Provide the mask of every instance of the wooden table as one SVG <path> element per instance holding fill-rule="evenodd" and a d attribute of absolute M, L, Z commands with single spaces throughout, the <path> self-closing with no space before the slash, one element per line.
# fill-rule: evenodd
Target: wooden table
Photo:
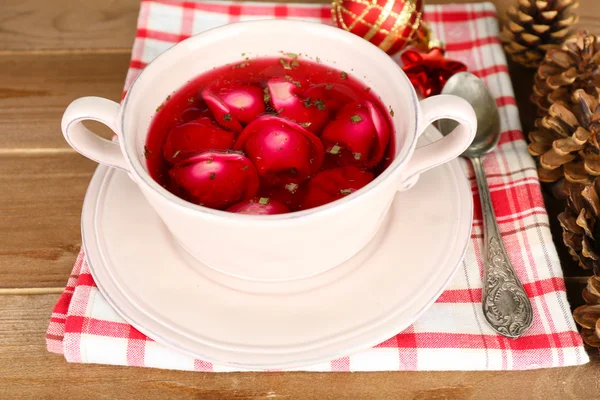
<path fill-rule="evenodd" d="M 60 134 L 60 117 L 69 102 L 80 96 L 97 95 L 119 101 L 130 56 L 139 5 L 137 0 L 96 1 L 92 0 L 3 0 L 0 6 L 0 227 L 0 399 L 29 398 L 134 398 L 271 398 L 335 399 L 348 398 L 478 399 L 493 398 L 592 398 L 599 396 L 600 360 L 596 351 L 591 351 L 592 363 L 581 367 L 517 372 L 434 372 L 352 373 L 240 373 L 220 374 L 69 364 L 60 356 L 46 353 L 44 336 L 51 310 L 64 286 L 80 246 L 80 214 L 85 191 L 96 165 L 70 149 Z M 527 101 L 532 72 L 510 66 L 525 127 L 531 126 L 532 108 Z M 584 281 L 582 271 L 572 266 L 569 257 L 563 253 L 571 304 L 580 303 L 580 291 Z M 595 0 L 581 0 L 581 26 L 600 32 L 600 11 Z M 514 1 L 496 0 L 500 15 Z M 95 124 L 106 138 L 111 132 Z M 553 203 L 548 203 L 552 213 L 557 209 Z"/>

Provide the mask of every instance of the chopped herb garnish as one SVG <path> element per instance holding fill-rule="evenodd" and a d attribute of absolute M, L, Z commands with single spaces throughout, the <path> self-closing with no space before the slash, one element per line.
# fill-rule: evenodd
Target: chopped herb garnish
<path fill-rule="evenodd" d="M 156 109 L 156 112 L 158 112 L 164 108 L 164 104 L 160 104 Z"/>
<path fill-rule="evenodd" d="M 297 59 L 298 57 L 298 55 L 294 53 L 286 53 L 286 55 L 293 59 Z"/>
<path fill-rule="evenodd" d="M 305 128 L 309 128 L 307 127 L 311 126 L 312 123 L 310 122 L 303 122 L 302 124 L 301 122 L 301 126 Z"/>
<path fill-rule="evenodd" d="M 325 89 L 329 90 L 333 88 L 333 85 L 331 84 L 326 84 Z"/>
<path fill-rule="evenodd" d="M 234 69 L 244 68 L 250 65 L 250 62 L 248 61 L 244 61 L 240 63 L 233 66 Z M 250 58 L 246 58 L 247 60 Z"/>
<path fill-rule="evenodd" d="M 211 159 L 210 157 L 206 162 L 206 164 L 211 164 L 213 161 L 212 157 Z"/>
<path fill-rule="evenodd" d="M 332 154 L 336 155 L 337 154 L 340 152 L 341 148 L 340 146 L 336 144 L 337 145 L 335 145 L 331 148 L 329 152 Z"/>
<path fill-rule="evenodd" d="M 209 179 L 212 180 L 214 180 L 216 177 L 216 173 L 212 172 L 210 175 Z"/>
<path fill-rule="evenodd" d="M 144 149 L 144 156 L 147 160 L 148 159 L 150 154 L 152 154 L 152 151 L 148 149 L 148 148 L 145 144 Z"/>
<path fill-rule="evenodd" d="M 283 149 L 283 147 L 278 147 L 277 149 L 278 151 L 282 151 Z"/>
<path fill-rule="evenodd" d="M 177 150 L 172 157 L 172 158 L 176 158 L 179 154 L 181 151 L 179 150 Z"/>
<path fill-rule="evenodd" d="M 300 88 L 301 87 L 302 87 L 300 82 L 298 81 L 292 81 L 294 80 L 290 81 L 296 86 Z"/>
<path fill-rule="evenodd" d="M 166 99 L 166 101 L 169 101 L 171 97 L 171 95 L 168 95 Z"/>
<path fill-rule="evenodd" d="M 259 200 L 259 204 L 265 205 L 269 204 L 270 200 L 270 199 L 265 197 L 261 197 Z"/>
<path fill-rule="evenodd" d="M 285 189 L 289 191 L 291 194 L 295 193 L 299 185 L 294 183 L 290 183 L 286 185 L 285 184 Z"/>
<path fill-rule="evenodd" d="M 300 65 L 298 60 L 294 60 L 291 62 L 291 66 L 294 68 L 298 68 L 299 66 Z"/>
<path fill-rule="evenodd" d="M 364 91 L 369 92 L 370 92 L 371 88 L 370 87 L 366 87 L 365 86 Z"/>
<path fill-rule="evenodd" d="M 243 52 L 242 54 L 241 52 L 241 56 L 244 57 L 246 53 Z"/>
<path fill-rule="evenodd" d="M 318 109 L 322 111 L 326 109 L 324 102 L 321 100 L 319 99 L 315 101 L 314 104 Z"/>
<path fill-rule="evenodd" d="M 240 169 L 244 170 L 248 170 L 249 166 L 247 165 L 244 166 Z"/>
<path fill-rule="evenodd" d="M 391 106 L 389 106 L 389 112 L 392 117 L 394 116 L 394 112 Z"/>
<path fill-rule="evenodd" d="M 345 196 L 348 195 L 352 193 L 352 190 L 350 189 L 342 189 L 341 188 L 340 193 Z"/>
<path fill-rule="evenodd" d="M 245 109 L 245 107 L 240 107 L 240 111 L 244 111 Z"/>
<path fill-rule="evenodd" d="M 189 103 L 193 103 L 195 102 L 195 98 L 194 97 L 190 97 L 188 100 Z"/>
<path fill-rule="evenodd" d="M 340 78 L 345 80 L 346 78 L 347 80 L 348 74 L 346 72 L 342 71 L 340 75 Z"/>
<path fill-rule="evenodd" d="M 354 156 L 355 160 L 360 160 L 362 156 L 362 154 L 360 153 L 354 153 Z"/>
<path fill-rule="evenodd" d="M 356 124 L 357 123 L 363 120 L 362 119 L 358 114 L 357 114 L 350 116 L 351 121 Z"/>
<path fill-rule="evenodd" d="M 316 57 L 316 62 L 320 64 L 321 62 L 320 58 L 318 57 Z"/>
<path fill-rule="evenodd" d="M 280 58 L 279 60 L 284 69 L 289 70 L 293 69 L 292 68 L 289 62 L 290 61 L 285 60 L 284 58 Z"/>
<path fill-rule="evenodd" d="M 304 107 L 308 108 L 312 106 L 311 99 L 311 97 L 307 97 L 304 101 Z"/>
<path fill-rule="evenodd" d="M 291 167 L 293 168 L 290 168 L 290 174 L 293 175 L 297 175 L 297 169 L 295 167 Z"/>
<path fill-rule="evenodd" d="M 231 121 L 232 119 L 232 118 L 230 113 L 226 113 L 223 118 L 225 122 L 226 121 Z"/>
<path fill-rule="evenodd" d="M 263 97 L 263 101 L 266 103 L 270 101 L 271 100 L 271 96 L 268 87 L 265 87 L 263 91 L 264 93 Z"/>
<path fill-rule="evenodd" d="M 285 107 L 283 107 L 281 108 L 277 110 L 276 110 L 278 114 L 281 114 L 285 109 Z"/>

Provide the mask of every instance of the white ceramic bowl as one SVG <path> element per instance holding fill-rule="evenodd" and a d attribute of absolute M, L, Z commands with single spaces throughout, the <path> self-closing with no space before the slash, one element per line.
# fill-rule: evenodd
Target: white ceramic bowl
<path fill-rule="evenodd" d="M 131 87 L 122 105 L 102 98 L 88 97 L 77 99 L 65 111 L 62 122 L 62 131 L 69 144 L 83 155 L 100 163 L 126 170 L 177 240 L 191 255 L 210 267 L 240 278 L 259 280 L 280 280 L 295 279 L 321 273 L 351 258 L 373 238 L 385 216 L 397 191 L 410 188 L 416 181 L 420 173 L 457 157 L 472 142 L 476 129 L 476 119 L 472 107 L 464 100 L 451 96 L 435 96 L 419 102 L 411 83 L 398 65 L 385 53 L 363 39 L 339 29 L 319 24 L 286 20 L 270 20 L 237 23 L 214 29 L 188 39 L 170 48 L 147 66 Z M 364 81 L 395 113 L 393 119 L 396 148 L 395 160 L 385 171 L 366 187 L 340 200 L 310 210 L 280 215 L 258 216 L 236 214 L 201 207 L 182 200 L 164 189 L 148 175 L 144 154 L 144 147 L 148 130 L 157 106 L 170 94 L 198 75 L 215 67 L 240 61 L 241 52 L 251 57 L 279 56 L 281 50 L 320 58 L 322 63 L 346 71 Z M 441 118 L 454 119 L 460 124 L 451 134 L 428 146 L 415 150 L 417 138 L 430 123 Z M 118 143 L 107 141 L 95 135 L 83 126 L 82 120 L 98 120 L 110 127 L 119 137 Z"/>

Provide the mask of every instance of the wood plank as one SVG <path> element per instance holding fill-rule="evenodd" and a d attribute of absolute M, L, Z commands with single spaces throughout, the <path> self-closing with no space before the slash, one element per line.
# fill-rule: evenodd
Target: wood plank
<path fill-rule="evenodd" d="M 0 398 L 7 399 L 58 396 L 62 398 L 91 398 L 126 399 L 130 398 L 161 399 L 175 397 L 189 399 L 211 399 L 232 398 L 255 399 L 339 399 L 348 398 L 371 399 L 400 398 L 423 399 L 495 399 L 500 398 L 523 399 L 539 398 L 556 399 L 592 397 L 600 375 L 600 360 L 596 354 L 592 363 L 580 367 L 510 372 L 430 372 L 344 373 L 210 373 L 182 372 L 131 367 L 127 368 L 106 366 L 67 364 L 61 356 L 47 353 L 45 349 L 45 332 L 51 309 L 57 299 L 57 295 L 36 295 L 32 296 L 0 296 Z"/>
<path fill-rule="evenodd" d="M 35 152 L 19 152 L 0 154 L 0 187 L 11 189 L 0 191 L 0 288 L 23 287 L 59 287 L 64 286 L 81 243 L 80 228 L 81 206 L 91 176 L 96 167 L 95 163 L 74 152 Z M 576 277 L 568 285 L 571 303 L 574 307 L 580 304 L 582 300 L 580 294 L 585 284 L 585 278 L 576 278 L 586 273 L 576 266 L 568 275 Z M 566 255 L 561 258 L 564 262 Z"/>
<path fill-rule="evenodd" d="M 581 17 L 577 27 L 587 29 L 600 34 L 600 10 L 597 6 L 597 0 L 579 0 L 580 5 L 577 14 Z M 500 0 L 489 0 L 494 4 L 497 9 L 498 18 L 503 23 L 506 19 L 506 13 L 509 8 L 517 3 L 516 1 Z M 436 4 L 459 3 L 473 3 L 473 0 L 431 0 L 426 2 L 426 4 Z"/>
<path fill-rule="evenodd" d="M 82 199 L 95 164 L 75 154 L 30 151 L 37 148 L 66 149 L 59 126 L 60 117 L 68 102 L 77 97 L 94 94 L 118 100 L 126 72 L 137 14 L 138 0 L 114 0 L 108 3 L 84 0 L 78 2 L 33 0 L 5 0 L 0 12 L 0 126 L 5 140 L 0 151 L 0 208 L 0 287 L 63 286 L 80 242 L 79 220 Z M 600 372 L 600 361 L 595 351 L 593 364 L 572 368 L 516 372 L 381 373 L 333 374 L 284 373 L 204 374 L 133 368 L 67 364 L 60 356 L 48 354 L 44 346 L 44 332 L 57 295 L 18 296 L 0 296 L 0 398 L 64 397 L 75 396 L 118 398 L 277 398 L 330 399 L 349 398 L 480 399 L 504 397 L 510 389 L 518 388 L 518 393 L 510 398 L 593 398 Z M 598 32 L 600 28 L 600 11 L 593 0 L 581 0 L 581 25 Z M 514 72 L 513 77 L 522 116 L 533 115 L 524 111 L 530 85 L 524 72 Z M 579 278 L 567 278 L 570 300 L 574 304 L 584 280 Z M 500 18 L 510 2 L 497 1 Z M 20 153 L 17 148 L 30 149 Z"/>
<path fill-rule="evenodd" d="M 58 130 L 58 123 L 66 106 L 75 98 L 88 95 L 96 95 L 116 100 L 120 98 L 129 61 L 129 50 L 118 52 L 112 51 L 89 54 L 80 52 L 70 53 L 51 53 L 15 54 L 11 51 L 0 52 L 0 70 L 4 71 L 0 76 L 0 127 L 4 134 L 3 148 L 63 148 L 67 147 Z M 532 84 L 532 71 L 511 65 L 511 72 L 525 132 L 529 131 L 534 118 L 534 109 L 528 100 Z M 12 30 L 1 31 L 3 21 L 25 18 L 21 23 L 31 25 L 36 18 L 41 19 L 40 13 L 47 11 L 48 2 L 43 2 L 35 10 L 28 13 L 15 11 L 10 7 L 0 8 L 0 12 L 10 15 L 4 18 L 0 15 L 0 44 L 3 36 Z M 66 11 L 57 5 L 51 8 L 67 13 L 78 14 L 89 8 L 97 7 L 93 15 L 103 15 L 104 2 L 91 2 L 87 0 L 77 4 L 76 10 Z M 586 12 L 593 7 L 584 8 L 585 0 L 581 5 L 586 11 L 585 23 L 589 26 L 596 17 L 600 18 L 600 9 L 595 8 L 590 12 Z M 31 0 L 27 2 L 15 1 L 13 7 L 31 7 L 39 2 Z M 100 29 L 104 36 L 119 38 L 124 37 L 116 27 L 109 36 Z M 508 3 L 497 1 L 501 17 Z M 115 5 L 117 12 L 121 6 L 130 7 L 126 1 L 118 1 Z M 118 18 L 108 12 L 104 18 L 107 25 L 111 18 Z M 131 42 L 120 43 L 121 49 L 130 49 Z M 64 38 L 64 43 L 74 43 L 73 38 Z M 94 24 L 88 24 L 86 29 L 94 29 Z M 43 48 L 43 43 L 37 43 L 38 48 Z M 18 35 L 24 40 L 25 35 Z M 45 16 L 55 14 L 48 12 Z M 102 133 L 107 134 L 105 128 Z"/>
<path fill-rule="evenodd" d="M 104 1 L 86 0 L 82 1 L 60 0 L 47 1 L 43 0 L 4 0 L 0 12 L 0 37 L 1 49 L 14 51 L 33 50 L 60 50 L 83 49 L 87 51 L 101 49 L 129 49 L 133 42 L 139 8 L 139 0 L 113 0 L 109 2 Z"/>
<path fill-rule="evenodd" d="M 597 34 L 595 35 L 600 35 L 600 9 L 597 0 L 579 0 L 580 5 L 577 12 L 580 18 L 578 25 L 577 23 L 578 28 L 587 29 L 591 32 Z"/>
<path fill-rule="evenodd" d="M 0 202 L 0 287 L 49 287 L 64 286 L 69 275 L 76 255 L 81 244 L 80 227 L 81 208 L 85 192 L 96 164 L 75 152 L 58 154 L 7 154 L 0 157 Z"/>
<path fill-rule="evenodd" d="M 113 50 L 128 52 L 133 42 L 139 7 L 139 0 L 114 0 L 110 2 L 83 0 L 75 2 L 68 0 L 4 0 L 0 11 L 0 50 L 21 51 L 38 51 L 42 50 L 59 51 L 72 50 L 90 52 Z M 579 25 L 598 32 L 600 28 L 600 8 L 596 7 L 596 0 L 580 0 L 579 14 L 581 18 Z M 505 18 L 506 9 L 515 2 L 501 0 L 494 0 L 501 20 Z M 470 0 L 431 0 L 428 4 L 459 3 L 472 2 Z M 312 3 L 329 3 L 329 0 L 297 0 L 293 2 Z M 288 0 L 270 0 L 275 2 L 288 3 Z"/>
<path fill-rule="evenodd" d="M 109 53 L 77 54 L 36 54 L 0 55 L 0 69 L 6 72 L 0 76 L 0 127 L 5 136 L 0 154 L 11 154 L 19 149 L 49 148 L 69 149 L 59 130 L 59 121 L 65 107 L 76 97 L 93 94 L 119 100 L 129 59 L 129 54 L 113 54 Z M 43 286 L 62 285 L 64 278 L 56 279 L 69 263 L 55 254 L 72 254 L 79 243 L 75 220 L 66 220 L 69 239 L 63 237 L 59 239 L 51 232 L 39 232 L 38 236 L 42 242 L 48 237 L 49 243 L 40 243 L 38 247 L 7 261 L 9 252 L 5 247 L 0 264 L 3 268 L 10 265 L 22 265 L 40 267 L 49 260 L 43 257 L 37 258 L 31 254 L 43 254 L 58 258 L 50 263 L 58 262 L 61 267 L 49 275 L 43 274 L 31 281 L 20 278 L 9 282 L 32 285 L 44 282 Z M 511 69 L 524 124 L 532 119 L 524 117 L 533 112 L 527 98 L 531 81 L 531 72 L 511 65 Z M 76 200 L 78 214 L 84 191 L 85 183 L 74 189 L 79 195 Z M 584 273 L 575 268 L 566 268 L 567 273 L 576 276 Z M 56 177 L 51 182 L 58 186 L 65 183 Z M 18 235 L 4 242 L 16 244 Z M 99 129 L 104 136 L 110 135 L 107 129 Z M 94 164 L 87 164 L 87 174 Z M 0 285 L 8 285 L 9 280 L 3 280 Z M 568 263 L 569 258 L 562 256 L 563 262 Z M 20 235 L 24 234 L 26 228 L 21 228 Z M 34 164 L 42 160 L 34 157 Z M 48 222 L 40 221 L 43 226 Z"/>
<path fill-rule="evenodd" d="M 129 52 L 134 40 L 140 3 L 139 0 L 114 0 L 109 2 L 92 0 L 82 0 L 74 2 L 69 0 L 4 0 L 0 12 L 0 50 L 34 52 L 45 50 L 63 53 L 67 51 L 80 51 L 88 53 L 112 51 Z M 328 3 L 328 0 L 295 0 L 300 3 Z M 262 0 L 288 4 L 289 0 Z"/>
<path fill-rule="evenodd" d="M 63 112 L 70 102 L 81 96 L 102 96 L 119 102 L 122 95 L 123 86 L 129 63 L 130 54 L 84 54 L 0 55 L 0 129 L 3 135 L 2 149 L 35 148 L 69 148 L 60 131 L 60 123 Z M 100 132 L 107 136 L 109 130 L 103 127 Z"/>

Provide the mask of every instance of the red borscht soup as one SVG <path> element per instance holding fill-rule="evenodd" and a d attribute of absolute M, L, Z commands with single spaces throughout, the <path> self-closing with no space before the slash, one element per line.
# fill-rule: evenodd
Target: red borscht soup
<path fill-rule="evenodd" d="M 281 58 L 247 59 L 237 64 L 220 67 L 199 76 L 171 95 L 158 108 L 150 128 L 145 149 L 148 169 L 153 179 L 175 195 L 195 204 L 215 209 L 248 214 L 280 214 L 313 208 L 343 198 L 367 185 L 389 165 L 394 150 L 393 127 L 389 117 L 394 111 L 386 109 L 371 90 L 348 72 L 342 71 L 287 53 Z"/>

